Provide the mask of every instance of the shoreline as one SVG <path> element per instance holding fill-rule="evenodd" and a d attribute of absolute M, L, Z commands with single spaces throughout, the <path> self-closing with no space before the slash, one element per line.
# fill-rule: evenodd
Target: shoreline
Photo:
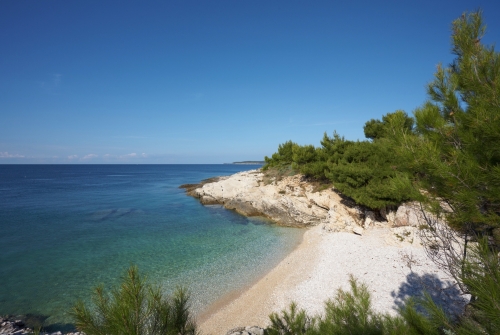
<path fill-rule="evenodd" d="M 311 316 L 321 314 L 326 299 L 333 298 L 338 288 L 349 290 L 349 274 L 353 274 L 360 282 L 366 284 L 372 296 L 372 305 L 375 311 L 385 313 L 396 314 L 398 308 L 408 296 L 417 296 L 423 294 L 424 289 L 430 291 L 451 313 L 459 313 L 467 301 L 453 290 L 453 283 L 450 278 L 428 259 L 423 248 L 414 246 L 396 246 L 391 244 L 388 238 L 389 230 L 385 228 L 372 228 L 362 236 L 343 232 L 335 233 L 325 231 L 320 225 L 306 230 L 299 245 L 276 266 L 247 289 L 223 297 L 199 316 L 198 323 L 201 331 L 205 334 L 224 334 L 231 329 L 244 326 L 258 326 L 264 328 L 269 325 L 269 314 L 286 309 L 293 300 Z M 404 258 L 412 260 L 409 266 Z"/>
<path fill-rule="evenodd" d="M 293 253 L 304 243 L 304 235 L 307 233 L 308 229 L 302 228 L 288 228 L 291 229 L 298 229 L 302 230 L 302 236 L 296 241 L 294 245 L 287 254 L 273 266 L 264 271 L 253 280 L 240 288 L 229 292 L 220 297 L 197 315 L 197 320 L 200 325 L 205 323 L 221 310 L 224 309 L 235 301 L 239 299 L 270 274 Z"/>
<path fill-rule="evenodd" d="M 198 317 L 199 327 L 203 334 L 224 334 L 229 330 L 241 326 L 256 326 L 266 327 L 269 314 L 275 311 L 279 311 L 276 305 L 272 299 L 276 289 L 280 286 L 279 282 L 293 279 L 293 275 L 290 277 L 287 273 L 292 274 L 291 268 L 295 265 L 298 259 L 297 254 L 302 254 L 311 241 L 308 234 L 311 230 L 302 228 L 304 232 L 300 241 L 276 266 L 261 276 L 255 281 L 237 292 L 231 292 L 221 298 L 213 304 Z"/>
<path fill-rule="evenodd" d="M 461 314 L 467 301 L 455 287 L 455 282 L 429 259 L 421 244 L 418 232 L 422 214 L 417 203 L 404 203 L 396 209 L 382 209 L 376 212 L 347 201 L 333 188 L 318 190 L 300 175 L 269 179 L 259 170 L 250 170 L 213 180 L 204 180 L 200 184 L 182 185 L 188 195 L 195 197 L 204 205 L 217 204 L 246 216 L 264 216 L 279 225 L 306 228 L 301 241 L 279 264 L 247 288 L 225 295 L 198 315 L 198 324 L 203 334 L 225 334 L 232 329 L 256 326 L 263 328 L 269 326 L 269 314 L 287 309 L 295 301 L 300 309 L 305 309 L 309 316 L 322 315 L 325 300 L 335 297 L 338 289 L 351 290 L 349 281 L 351 273 L 361 284 L 366 284 L 371 295 L 372 307 L 375 312 L 395 314 L 409 296 L 421 296 L 425 290 L 430 293 L 435 301 L 451 314 Z"/>

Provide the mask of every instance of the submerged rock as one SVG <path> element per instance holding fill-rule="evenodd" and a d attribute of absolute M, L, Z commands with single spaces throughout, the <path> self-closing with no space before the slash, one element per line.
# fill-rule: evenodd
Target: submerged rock
<path fill-rule="evenodd" d="M 33 329 L 28 327 L 23 320 L 17 319 L 17 317 L 27 317 L 25 316 L 18 316 L 14 318 L 13 316 L 7 316 L 5 317 L 0 317 L 0 335 L 26 335 L 30 334 L 30 335 L 35 333 Z M 86 335 L 82 332 L 74 332 L 62 333 L 61 331 L 51 332 L 44 332 L 43 330 L 38 333 L 41 335 Z"/>

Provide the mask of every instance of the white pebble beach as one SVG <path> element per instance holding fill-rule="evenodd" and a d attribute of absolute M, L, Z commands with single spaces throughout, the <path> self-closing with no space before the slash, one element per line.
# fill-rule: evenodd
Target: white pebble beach
<path fill-rule="evenodd" d="M 406 296 L 421 294 L 424 286 L 436 295 L 439 300 L 449 307 L 460 310 L 467 301 L 453 289 L 441 290 L 453 284 L 451 278 L 442 271 L 426 256 L 424 248 L 414 245 L 393 243 L 386 228 L 375 228 L 367 230 L 362 236 L 343 232 L 334 233 L 326 231 L 319 225 L 306 230 L 302 242 L 272 270 L 247 289 L 230 294 L 220 300 L 199 316 L 198 321 L 203 334 L 225 334 L 230 329 L 241 326 L 259 326 L 264 327 L 269 324 L 269 313 L 278 312 L 287 307 L 294 301 L 311 315 L 322 313 L 325 300 L 334 296 L 337 289 L 349 289 L 349 274 L 368 286 L 372 299 L 372 305 L 375 311 L 395 314 L 399 305 Z"/>

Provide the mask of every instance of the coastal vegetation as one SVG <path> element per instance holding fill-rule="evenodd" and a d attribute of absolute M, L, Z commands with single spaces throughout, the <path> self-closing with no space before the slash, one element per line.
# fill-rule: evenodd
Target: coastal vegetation
<path fill-rule="evenodd" d="M 346 291 L 339 289 L 335 297 L 326 301 L 323 316 L 310 317 L 304 310 L 298 310 L 296 304 L 292 303 L 288 310 L 281 311 L 281 314 L 275 313 L 270 315 L 271 324 L 266 331 L 267 335 L 326 334 L 334 335 L 339 334 L 406 334 L 409 327 L 405 323 L 402 317 L 397 316 L 393 317 L 386 314 L 382 314 L 374 312 L 371 306 L 371 297 L 367 286 L 359 282 L 351 276 L 350 279 L 350 291 Z"/>
<path fill-rule="evenodd" d="M 74 307 L 71 313 L 74 319 L 76 328 L 88 335 L 110 335 L 114 334 L 141 335 L 189 335 L 197 333 L 196 327 L 188 308 L 189 295 L 185 289 L 181 288 L 177 289 L 171 297 L 165 297 L 160 289 L 149 284 L 139 273 L 137 267 L 133 266 L 128 269 L 127 274 L 123 277 L 121 285 L 107 293 L 102 286 L 96 288 L 92 297 L 92 305 L 88 306 L 81 300 Z"/>
<path fill-rule="evenodd" d="M 467 307 L 465 314 L 458 318 L 448 315 L 428 294 L 421 298 L 409 298 L 395 315 L 377 312 L 373 308 L 369 287 L 350 276 L 350 290 L 339 289 L 334 297 L 327 300 L 322 315 L 310 316 L 293 302 L 287 310 L 269 315 L 270 325 L 262 331 L 267 335 L 372 334 L 413 334 L 417 335 L 432 334 L 440 335 L 479 334 L 498 334 L 500 330 L 500 284 L 500 265 L 497 258 L 492 256 L 488 240 L 483 238 L 471 250 L 474 257 L 465 261 L 461 279 L 475 298 Z M 78 330 L 83 331 L 88 335 L 95 334 L 112 335 L 117 334 L 197 334 L 197 327 L 188 309 L 189 297 L 185 290 L 178 289 L 171 298 L 164 298 L 161 292 L 147 284 L 139 275 L 136 267 L 131 267 L 123 278 L 121 286 L 107 295 L 101 287 L 96 289 L 93 298 L 93 306 L 87 307 L 81 302 L 77 303 L 72 312 Z"/>
<path fill-rule="evenodd" d="M 292 168 L 308 177 L 331 182 L 337 190 L 362 205 L 377 209 L 411 200 L 419 200 L 424 208 L 432 212 L 433 216 L 426 216 L 425 237 L 428 254 L 458 282 L 463 293 L 472 294 L 471 303 L 460 325 L 474 324 L 470 333 L 498 333 L 500 316 L 499 295 L 500 279 L 498 271 L 498 253 L 500 248 L 500 118 L 500 54 L 491 47 L 481 43 L 485 31 L 481 11 L 464 14 L 452 23 L 452 51 L 456 58 L 448 67 L 438 66 L 434 79 L 427 87 L 429 99 L 409 117 L 403 110 L 384 115 L 381 120 L 370 120 L 364 125 L 365 141 L 348 141 L 336 133 L 331 137 L 324 135 L 319 148 L 309 145 L 299 145 L 291 141 L 281 144 L 275 154 L 265 158 L 264 170 Z M 439 330 L 447 323 L 439 309 L 431 308 L 430 319 Z M 496 303 L 488 303 L 489 297 L 483 291 L 494 292 Z M 471 242 L 482 246 L 474 252 L 469 246 Z M 443 218 L 449 226 L 443 227 L 437 222 Z M 455 248 L 456 241 L 463 241 L 463 247 Z"/>
<path fill-rule="evenodd" d="M 266 164 L 262 168 L 266 171 L 278 169 L 283 171 L 288 167 L 314 180 L 325 183 L 331 182 L 344 195 L 350 197 L 358 204 L 374 209 L 379 209 L 389 206 L 395 206 L 418 197 L 410 182 L 410 176 L 400 157 L 394 155 L 396 144 L 391 138 L 390 127 L 394 119 L 402 122 L 406 130 L 413 131 L 413 120 L 404 111 L 397 111 L 386 115 L 381 120 L 370 120 L 365 125 L 365 136 L 371 140 L 363 141 L 353 141 L 347 140 L 335 132 L 332 137 L 324 134 L 320 148 L 309 145 L 302 146 L 290 141 L 280 144 L 277 152 L 270 157 L 265 157 Z"/>
<path fill-rule="evenodd" d="M 278 151 L 270 157 L 266 156 L 264 170 L 292 168 L 308 177 L 331 182 L 338 191 L 354 200 L 358 204 L 377 209 L 411 200 L 419 200 L 431 209 L 433 213 L 446 219 L 450 227 L 462 234 L 466 240 L 472 236 L 488 236 L 496 249 L 500 248 L 500 134 L 500 56 L 492 47 L 481 44 L 481 40 L 485 33 L 485 27 L 482 22 L 482 13 L 467 13 L 453 22 L 452 49 L 456 57 L 449 67 L 438 66 L 434 79 L 427 87 L 429 100 L 415 110 L 413 118 L 400 110 L 384 115 L 381 120 L 369 120 L 364 127 L 366 141 L 348 141 L 336 133 L 331 137 L 325 134 L 319 147 L 298 144 L 288 141 L 278 146 Z"/>
<path fill-rule="evenodd" d="M 466 260 L 463 265 L 464 270 L 461 274 L 461 280 L 469 288 L 469 292 L 474 298 L 467 307 L 465 313 L 457 319 L 447 314 L 432 298 L 428 293 L 421 298 L 409 298 L 399 310 L 397 315 L 378 313 L 373 310 L 371 298 L 368 287 L 354 278 L 350 277 L 350 291 L 338 290 L 334 298 L 326 301 L 324 311 L 321 316 L 310 316 L 303 310 L 299 310 L 293 302 L 286 311 L 270 314 L 271 325 L 266 330 L 266 334 L 277 335 L 362 334 L 400 334 L 423 335 L 498 334 L 500 330 L 500 267 L 497 256 L 492 254 L 487 239 L 482 239 L 471 249 L 475 257 L 471 260 Z"/>

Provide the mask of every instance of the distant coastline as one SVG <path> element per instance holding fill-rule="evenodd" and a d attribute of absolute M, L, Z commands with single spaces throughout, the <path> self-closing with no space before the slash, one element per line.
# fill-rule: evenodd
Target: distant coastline
<path fill-rule="evenodd" d="M 244 165 L 263 165 L 266 163 L 263 161 L 240 161 L 242 162 L 225 163 L 223 164 L 227 164 Z"/>

